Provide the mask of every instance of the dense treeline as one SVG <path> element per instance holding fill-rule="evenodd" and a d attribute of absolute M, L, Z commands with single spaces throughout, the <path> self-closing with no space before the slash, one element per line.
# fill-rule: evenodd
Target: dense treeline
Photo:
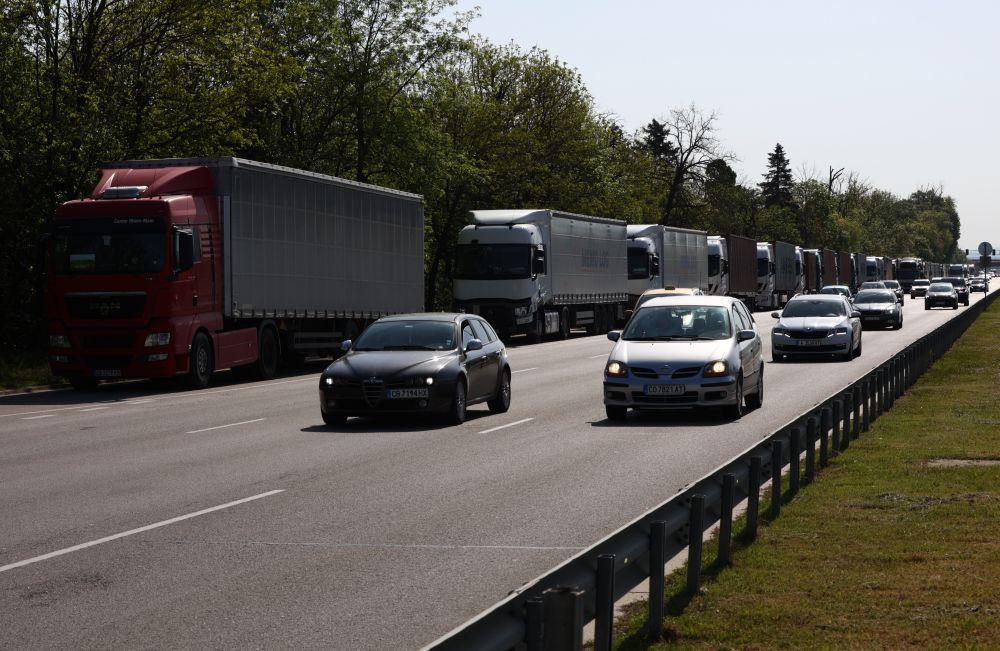
<path fill-rule="evenodd" d="M 45 331 L 40 298 L 43 280 L 38 247 L 59 202 L 89 193 L 100 161 L 115 159 L 236 155 L 418 192 L 426 199 L 427 306 L 448 307 L 454 240 L 470 209 L 492 207 L 541 207 L 785 240 L 806 245 L 942 259 L 954 256 L 960 225 L 953 200 L 932 187 L 902 198 L 831 169 L 830 179 L 794 178 L 780 145 L 769 155 L 769 174 L 758 184 L 739 182 L 718 136 L 717 117 L 692 107 L 670 110 L 633 135 L 598 110 L 576 70 L 541 50 L 496 44 L 467 36 L 472 13 L 455 13 L 452 0 L 7 0 L 0 9 L 0 295 L 7 316 L 0 327 L 0 348 L 4 353 L 42 344 Z"/>

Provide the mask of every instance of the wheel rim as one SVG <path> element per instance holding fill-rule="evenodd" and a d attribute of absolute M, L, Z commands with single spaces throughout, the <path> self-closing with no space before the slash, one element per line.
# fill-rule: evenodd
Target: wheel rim
<path fill-rule="evenodd" d="M 501 388 L 501 396 L 503 407 L 505 408 L 509 407 L 511 398 L 511 391 L 510 380 L 509 376 L 505 373 Z"/>
<path fill-rule="evenodd" d="M 204 377 L 208 374 L 208 366 L 209 362 L 207 349 L 203 345 L 198 348 L 196 359 L 196 366 L 199 376 Z"/>
<path fill-rule="evenodd" d="M 465 391 L 464 385 L 460 382 L 459 382 L 456 389 L 455 408 L 456 416 L 460 419 L 464 420 L 466 408 Z"/>

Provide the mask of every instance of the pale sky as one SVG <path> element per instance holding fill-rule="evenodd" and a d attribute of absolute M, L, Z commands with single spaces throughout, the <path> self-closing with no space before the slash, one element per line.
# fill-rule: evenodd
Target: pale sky
<path fill-rule="evenodd" d="M 922 186 L 939 186 L 956 200 L 962 227 L 959 247 L 973 250 L 985 239 L 1000 249 L 1000 225 L 994 215 L 1000 203 L 996 164 L 1000 156 L 1000 0 L 775 1 L 717 0 L 712 2 L 561 0 L 459 0 L 458 9 L 481 8 L 470 29 L 497 44 L 513 41 L 526 50 L 537 45 L 579 72 L 600 111 L 613 114 L 629 133 L 672 109 L 691 105 L 719 113 L 718 134 L 724 146 L 739 158 L 734 166 L 745 182 L 756 183 L 764 172 L 768 152 L 780 141 L 798 177 L 803 167 L 824 178 L 829 166 L 854 171 L 874 186 L 904 197 Z"/>

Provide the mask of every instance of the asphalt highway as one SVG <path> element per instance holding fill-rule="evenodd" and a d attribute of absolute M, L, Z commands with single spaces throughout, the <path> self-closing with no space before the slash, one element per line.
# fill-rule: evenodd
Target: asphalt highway
<path fill-rule="evenodd" d="M 699 478 L 964 309 L 924 311 L 922 299 L 906 299 L 902 330 L 864 331 L 862 356 L 854 361 L 770 362 L 770 314 L 756 313 L 766 359 L 764 407 L 731 424 L 716 413 L 633 414 L 613 427 L 605 418 L 601 395 L 602 368 L 612 344 L 602 335 L 511 347 L 513 405 L 507 414 L 491 415 L 483 404 L 470 409 L 470 420 L 458 428 L 414 419 L 379 421 L 351 419 L 343 428 L 328 428 L 320 420 L 317 392 L 319 365 L 269 382 L 233 383 L 220 373 L 213 388 L 189 392 L 151 381 L 112 385 L 91 393 L 60 391 L 0 398 L 0 649 L 194 648 L 415 649 L 433 640 Z"/>

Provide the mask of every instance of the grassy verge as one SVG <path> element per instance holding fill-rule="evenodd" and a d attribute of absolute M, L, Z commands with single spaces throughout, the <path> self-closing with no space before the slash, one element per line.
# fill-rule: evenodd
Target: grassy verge
<path fill-rule="evenodd" d="M 1000 465 L 974 464 L 947 465 L 937 460 L 1000 460 L 1000 305 L 988 309 L 955 345 L 844 454 L 836 458 L 781 511 L 781 516 L 760 529 L 757 542 L 735 552 L 732 567 L 720 571 L 712 566 L 714 544 L 706 545 L 706 571 L 701 592 L 692 596 L 684 595 L 682 572 L 671 577 L 667 588 L 668 617 L 664 625 L 665 640 L 651 645 L 644 637 L 646 603 L 637 604 L 617 624 L 616 649 L 905 648 L 997 648 L 1000 619 Z"/>
<path fill-rule="evenodd" d="M 17 389 L 27 387 L 63 383 L 64 379 L 51 374 L 45 352 L 37 352 L 35 353 L 22 353 L 0 360 L 0 389 L 4 390 Z"/>

